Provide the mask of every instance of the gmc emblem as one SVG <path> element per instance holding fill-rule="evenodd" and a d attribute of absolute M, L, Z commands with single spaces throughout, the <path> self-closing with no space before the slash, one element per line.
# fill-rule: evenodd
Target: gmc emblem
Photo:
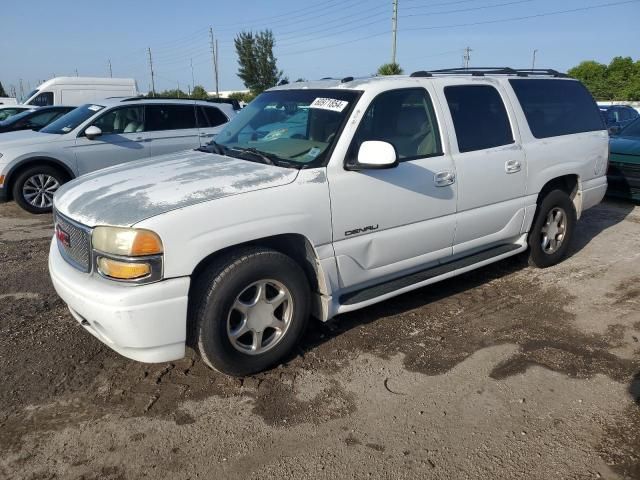
<path fill-rule="evenodd" d="M 68 248 L 71 246 L 70 241 L 70 235 L 61 228 L 60 225 L 56 225 L 55 233 L 56 237 L 58 240 L 64 247 Z"/>

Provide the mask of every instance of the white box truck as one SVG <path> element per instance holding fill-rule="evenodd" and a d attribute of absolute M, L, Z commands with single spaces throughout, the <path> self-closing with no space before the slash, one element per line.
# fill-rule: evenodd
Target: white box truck
<path fill-rule="evenodd" d="M 120 78 L 78 77 L 56 77 L 43 83 L 35 90 L 28 94 L 23 104 L 38 106 L 59 105 L 80 105 L 108 97 L 127 96 L 138 96 L 136 81 L 131 78 Z"/>

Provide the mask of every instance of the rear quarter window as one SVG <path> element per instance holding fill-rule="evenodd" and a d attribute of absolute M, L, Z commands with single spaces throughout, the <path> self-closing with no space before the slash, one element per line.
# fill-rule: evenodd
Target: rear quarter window
<path fill-rule="evenodd" d="M 580 133 L 604 130 L 605 126 L 598 106 L 589 92 L 581 83 L 577 81 L 554 79 L 511 79 L 509 81 L 521 105 L 533 136 L 539 139 Z"/>

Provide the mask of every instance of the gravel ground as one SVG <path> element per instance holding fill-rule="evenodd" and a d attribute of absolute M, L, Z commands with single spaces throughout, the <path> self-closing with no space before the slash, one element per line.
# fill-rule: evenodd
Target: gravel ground
<path fill-rule="evenodd" d="M 208 370 L 192 351 L 184 360 L 163 364 L 141 364 L 122 358 L 95 340 L 74 321 L 50 284 L 46 266 L 51 217 L 29 216 L 12 204 L 0 205 L 0 465 L 0 477 L 10 479 L 158 479 L 453 478 L 508 479 L 591 478 L 640 479 L 640 206 L 609 201 L 586 213 L 580 223 L 571 257 L 561 265 L 543 271 L 530 268 L 518 257 L 311 327 L 298 351 L 284 366 L 240 381 Z"/>

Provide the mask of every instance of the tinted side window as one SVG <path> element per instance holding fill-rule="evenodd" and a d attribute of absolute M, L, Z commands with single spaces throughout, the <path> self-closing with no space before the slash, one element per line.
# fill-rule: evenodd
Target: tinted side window
<path fill-rule="evenodd" d="M 146 123 L 148 131 L 172 130 L 185 129 L 192 129 L 196 128 L 196 107 L 187 105 L 148 105 L 146 108 Z"/>
<path fill-rule="evenodd" d="M 215 127 L 223 124 L 228 121 L 227 117 L 216 107 L 202 107 L 205 113 L 208 120 L 209 127 Z"/>
<path fill-rule="evenodd" d="M 509 81 L 523 109 L 533 135 L 537 138 L 545 138 L 601 130 L 605 128 L 597 106 L 591 95 L 583 85 L 577 81 L 554 79 L 514 79 Z M 617 117 L 614 121 L 618 121 Z"/>
<path fill-rule="evenodd" d="M 506 109 L 498 91 L 493 87 L 486 85 L 447 86 L 444 91 L 453 120 L 460 153 L 497 147 L 514 143 L 514 140 Z"/>
<path fill-rule="evenodd" d="M 382 93 L 375 98 L 368 108 L 355 135 L 350 153 L 350 157 L 355 157 L 362 142 L 372 140 L 384 141 L 392 144 L 396 150 L 399 160 L 406 160 L 442 154 L 439 131 L 432 103 L 427 91 L 421 88 L 412 88 L 389 91 Z"/>
<path fill-rule="evenodd" d="M 53 105 L 54 101 L 53 96 L 53 92 L 42 92 L 32 100 L 28 103 L 32 105 L 42 106 L 46 106 Z"/>

